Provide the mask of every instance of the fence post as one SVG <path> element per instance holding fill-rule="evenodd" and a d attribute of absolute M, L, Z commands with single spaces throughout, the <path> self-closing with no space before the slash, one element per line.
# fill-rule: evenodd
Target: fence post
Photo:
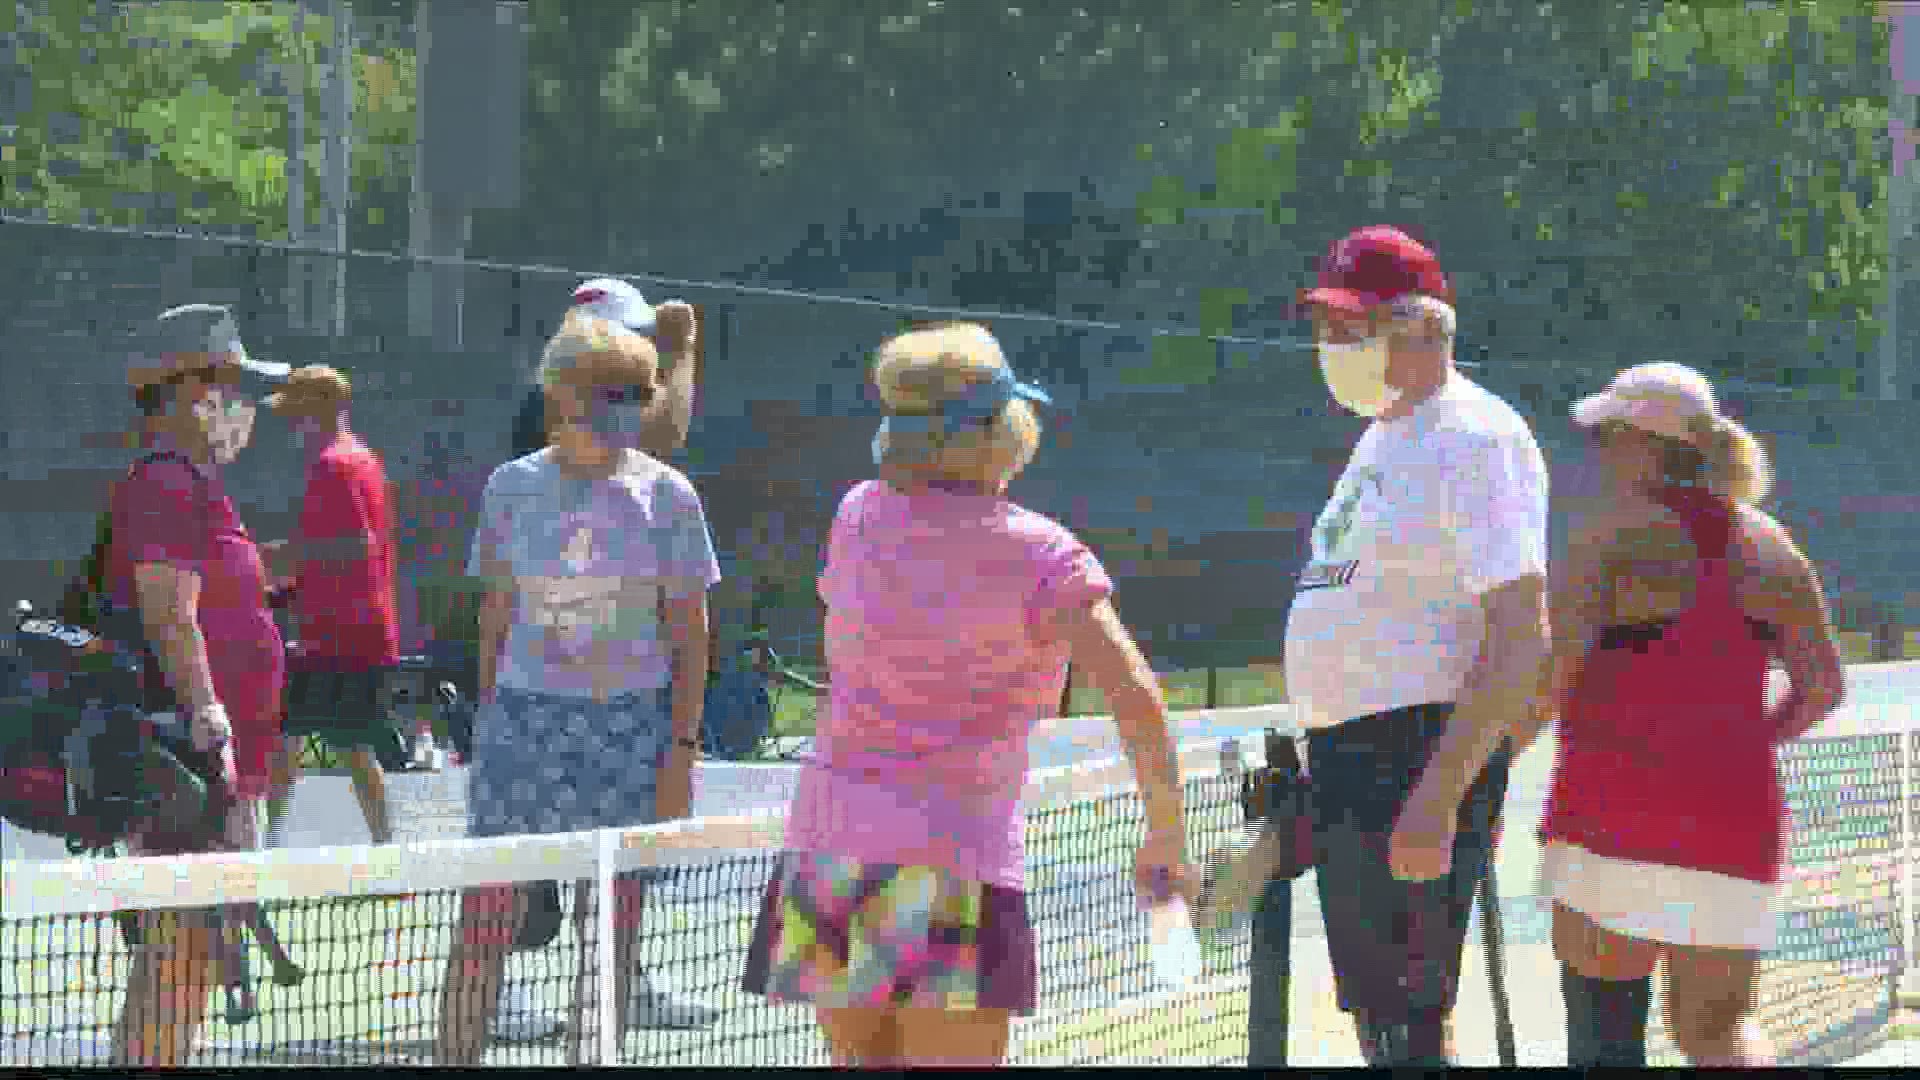
<path fill-rule="evenodd" d="M 602 829 L 599 834 L 596 873 L 595 941 L 594 946 L 596 1000 L 593 1019 L 597 1052 L 594 1056 L 601 1067 L 618 1066 L 621 1028 L 620 1011 L 626 1004 L 615 999 L 615 928 L 614 865 L 621 838 L 619 829 Z"/>
<path fill-rule="evenodd" d="M 1254 1069 L 1279 1069 L 1287 1066 L 1289 1022 L 1290 956 L 1292 913 L 1292 880 L 1278 879 L 1267 882 L 1252 917 L 1252 939 L 1249 963 L 1248 1066 Z"/>
<path fill-rule="evenodd" d="M 1252 937 L 1249 962 L 1248 1063 L 1251 1068 L 1285 1068 L 1287 1061 L 1290 1015 L 1292 896 L 1294 879 L 1283 877 L 1266 882 L 1252 916 Z M 1271 801 L 1276 791 L 1293 791 L 1302 775 L 1302 765 L 1293 738 L 1271 727 L 1266 730 L 1263 781 L 1267 785 L 1260 813 L 1270 819 L 1275 815 L 1296 813 L 1301 807 L 1277 805 Z"/>
<path fill-rule="evenodd" d="M 1206 680 L 1205 707 L 1209 710 L 1218 709 L 1218 669 L 1210 664 L 1206 669 Z"/>
<path fill-rule="evenodd" d="M 1904 729 L 1899 733 L 1901 754 L 1899 789 L 1900 795 L 1900 816 L 1897 833 L 1900 880 L 1900 896 L 1898 917 L 1901 923 L 1898 940 L 1901 946 L 1900 971 L 1897 977 L 1896 993 L 1911 993 L 1917 990 L 1914 967 L 1916 915 L 1915 908 L 1915 882 L 1913 822 L 1915 818 L 1916 740 L 1920 740 L 1920 732 Z"/>
<path fill-rule="evenodd" d="M 1890 662 L 1902 659 L 1903 647 L 1902 635 L 1890 613 L 1882 610 L 1876 612 L 1872 632 L 1871 657 L 1876 662 Z"/>

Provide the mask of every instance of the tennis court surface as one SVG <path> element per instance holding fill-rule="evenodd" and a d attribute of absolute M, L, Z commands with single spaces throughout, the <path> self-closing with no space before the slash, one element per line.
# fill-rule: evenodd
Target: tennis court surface
<path fill-rule="evenodd" d="M 754 914 L 782 837 L 776 799 L 763 812 L 625 832 L 499 841 L 450 840 L 423 833 L 392 847 L 298 848 L 255 855 L 172 860 L 8 860 L 0 887 L 0 1065 L 103 1064 L 129 956 L 107 912 L 260 900 L 307 979 L 292 989 L 260 980 L 258 1019 L 228 1025 L 217 1000 L 197 1064 L 431 1064 L 439 995 L 461 887 L 557 878 L 572 912 L 572 881 L 649 864 L 672 867 L 672 878 L 649 893 L 641 960 L 654 983 L 717 1008 L 720 1019 L 706 1030 L 631 1029 L 613 1050 L 614 1063 L 633 1065 L 804 1065 L 829 1063 L 808 1009 L 771 1006 L 736 989 Z M 1838 1063 L 1882 1049 L 1896 983 L 1910 954 L 1913 793 L 1920 727 L 1903 704 L 1920 685 L 1920 664 L 1853 670 L 1854 703 L 1782 756 L 1794 812 L 1794 878 L 1782 902 L 1782 945 L 1764 971 L 1762 1021 L 1789 1063 Z M 1018 1024 L 1013 1056 L 1018 1063 L 1142 1065 L 1245 1064 L 1249 947 L 1245 933 L 1211 942 L 1204 982 L 1180 992 L 1151 984 L 1145 918 L 1136 908 L 1127 870 L 1140 825 L 1139 802 L 1122 758 L 1039 770 L 1027 789 L 1031 912 L 1040 937 L 1041 1013 Z M 1528 898 L 1538 854 L 1531 837 L 1552 753 L 1543 744 L 1518 763 L 1499 865 L 1508 938 L 1507 968 L 1520 1065 L 1565 1063 L 1558 981 L 1539 905 Z M 1222 768 L 1221 735 L 1257 749 L 1259 728 L 1288 725 L 1284 706 L 1186 718 L 1182 754 L 1193 851 L 1204 854 L 1239 831 L 1238 782 Z M 1336 1010 L 1310 875 L 1294 887 L 1290 1064 L 1359 1065 L 1352 1033 Z M 509 960 L 509 975 L 530 987 L 536 1004 L 566 1017 L 580 948 L 569 925 L 547 948 Z M 1475 931 L 1456 1026 L 1462 1064 L 1495 1064 L 1491 997 Z M 488 1065 L 563 1064 L 564 1038 L 493 1043 Z M 592 1033 L 609 1019 L 613 1003 L 585 1014 Z M 1656 1034 L 1658 1060 L 1679 1063 Z M 269 964 L 255 947 L 252 969 L 263 976 Z M 748 773 L 726 784 L 760 785 Z M 787 787 L 767 772 L 769 791 Z"/>

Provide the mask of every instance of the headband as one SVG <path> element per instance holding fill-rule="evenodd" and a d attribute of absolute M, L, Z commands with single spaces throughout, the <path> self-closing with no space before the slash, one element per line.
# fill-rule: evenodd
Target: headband
<path fill-rule="evenodd" d="M 880 441 L 894 433 L 931 433 L 933 416 L 938 415 L 946 432 L 954 433 L 968 426 L 983 426 L 992 420 L 1012 401 L 1023 400 L 1043 405 L 1051 405 L 1051 397 L 1038 386 L 1018 380 L 1009 367 L 995 367 L 990 377 L 973 383 L 961 394 L 941 402 L 935 414 L 890 414 L 883 419 L 875 439 L 875 457 L 878 464 Z"/>

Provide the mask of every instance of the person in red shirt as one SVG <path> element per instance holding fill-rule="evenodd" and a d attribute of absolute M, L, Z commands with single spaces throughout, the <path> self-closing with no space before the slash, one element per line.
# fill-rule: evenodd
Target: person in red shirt
<path fill-rule="evenodd" d="M 1601 496 L 1575 517 L 1555 588 L 1553 681 L 1546 706 L 1517 732 L 1522 749 L 1549 721 L 1557 725 L 1555 769 L 1540 826 L 1540 889 L 1553 901 L 1553 946 L 1562 968 L 1570 1067 L 1644 1066 L 1654 969 L 1664 966 L 1666 1027 L 1680 1052 L 1699 1068 L 1771 1065 L 1768 1041 L 1753 1020 L 1760 965 L 1777 944 L 1779 897 L 1785 875 L 1791 816 L 1778 771 L 1779 746 L 1806 733 L 1842 702 L 1845 680 L 1819 574 L 1783 526 L 1762 509 L 1771 471 L 1759 440 L 1721 410 L 1707 377 L 1683 365 L 1662 362 L 1630 368 L 1572 410 L 1606 482 Z M 1769 705 L 1766 690 L 1773 660 L 1786 669 L 1786 693 Z"/>
<path fill-rule="evenodd" d="M 399 627 L 394 583 L 395 551 L 386 472 L 380 457 L 362 443 L 349 426 L 350 380 L 330 365 L 312 365 L 293 371 L 284 389 L 266 399 L 273 411 L 287 418 L 306 455 L 306 484 L 296 539 L 280 549 L 291 570 L 296 649 L 290 658 L 289 729 L 319 727 L 349 745 L 354 788 L 375 843 L 391 840 L 382 765 L 371 743 L 388 722 L 380 690 L 382 678 L 399 661 Z M 299 737 L 288 738 L 269 801 L 268 844 L 276 845 L 297 768 Z"/>
<path fill-rule="evenodd" d="M 128 384 L 140 416 L 141 454 L 110 496 L 112 540 L 105 573 L 114 601 L 138 610 L 166 686 L 200 753 L 218 753 L 233 796 L 223 835 L 195 842 L 138 829 L 127 839 L 130 855 L 181 855 L 210 850 L 252 850 L 258 840 L 257 808 L 267 790 L 271 749 L 279 742 L 284 646 L 266 602 L 266 577 L 259 551 L 224 487 L 223 471 L 251 441 L 258 380 L 284 377 L 284 366 L 249 358 L 229 308 L 191 303 L 168 310 L 144 328 L 127 365 Z M 139 912 L 126 932 L 132 956 L 114 1037 L 113 1064 L 141 1067 L 181 1066 L 192 1058 L 218 971 L 237 979 L 235 921 L 204 909 Z M 227 914 L 246 916 L 245 904 Z"/>

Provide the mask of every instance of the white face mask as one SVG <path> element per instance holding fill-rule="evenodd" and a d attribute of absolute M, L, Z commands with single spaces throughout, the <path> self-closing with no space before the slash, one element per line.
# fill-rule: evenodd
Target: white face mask
<path fill-rule="evenodd" d="M 250 442 L 256 411 L 253 403 L 244 399 L 216 393 L 203 398 L 193 405 L 193 414 L 202 424 L 208 440 L 210 455 L 214 463 L 222 465 L 231 463 Z"/>
<path fill-rule="evenodd" d="M 1345 344 L 1321 343 L 1318 347 L 1318 354 L 1325 382 L 1334 398 L 1347 408 L 1364 417 L 1375 417 L 1391 408 L 1400 396 L 1400 391 L 1389 386 L 1386 381 L 1389 351 L 1387 337 L 1377 336 L 1357 343 Z"/>

